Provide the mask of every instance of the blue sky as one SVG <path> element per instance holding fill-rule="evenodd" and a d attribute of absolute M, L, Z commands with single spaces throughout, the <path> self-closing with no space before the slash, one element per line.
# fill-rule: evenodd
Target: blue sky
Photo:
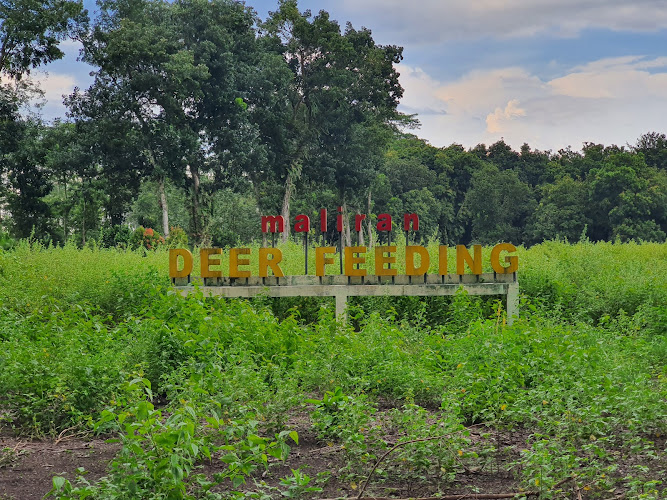
<path fill-rule="evenodd" d="M 398 66 L 405 92 L 400 110 L 417 114 L 423 126 L 415 132 L 437 147 L 457 143 L 468 147 L 503 139 L 517 150 L 525 141 L 534 148 L 556 151 L 569 146 L 578 151 L 584 142 L 611 144 L 633 144 L 640 135 L 649 131 L 667 132 L 667 0 L 452 0 L 300 0 L 300 8 L 315 13 L 324 8 L 343 26 L 348 20 L 357 28 L 364 26 L 372 30 L 377 43 L 404 46 L 404 60 Z M 47 67 L 48 76 L 37 74 L 48 99 L 42 113 L 48 120 L 65 114 L 60 95 L 70 93 L 75 84 L 84 88 L 92 81 L 88 73 L 93 69 L 76 60 L 78 50 L 75 44 L 68 43 L 66 58 Z M 276 0 L 251 0 L 246 3 L 256 9 L 262 19 L 278 5 Z"/>

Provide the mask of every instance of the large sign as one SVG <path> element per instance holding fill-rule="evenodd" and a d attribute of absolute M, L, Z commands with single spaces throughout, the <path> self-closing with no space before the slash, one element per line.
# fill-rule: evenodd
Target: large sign
<path fill-rule="evenodd" d="M 370 270 L 366 264 L 369 249 L 365 246 L 323 246 L 315 247 L 315 276 L 326 276 L 328 265 L 334 265 L 337 253 L 341 264 L 339 273 L 351 277 L 372 275 L 379 276 L 396 276 L 396 246 L 389 244 L 374 247 L 374 266 Z M 283 251 L 275 247 L 259 248 L 254 256 L 251 247 L 230 248 L 227 257 L 230 278 L 248 278 L 252 276 L 249 266 L 253 257 L 258 260 L 259 277 L 285 277 L 282 267 Z M 510 274 L 518 271 L 518 259 L 514 245 L 501 242 L 493 247 L 490 258 L 490 265 L 496 274 Z M 426 275 L 431 266 L 431 256 L 425 247 L 418 245 L 406 245 L 404 267 L 406 276 Z M 464 275 L 467 267 L 472 274 L 481 275 L 483 266 L 481 245 L 473 245 L 471 253 L 464 245 L 456 245 L 455 275 Z M 194 257 L 188 249 L 171 249 L 169 255 L 169 274 L 172 279 L 189 277 L 194 272 Z M 223 272 L 219 269 L 225 256 L 222 248 L 206 248 L 200 250 L 200 277 L 205 278 L 223 278 Z M 285 231 L 285 222 L 282 216 L 261 216 L 262 232 L 280 233 Z M 439 275 L 449 275 L 448 246 L 439 246 L 437 259 Z M 417 214 L 404 214 L 404 231 L 409 242 L 409 231 L 419 231 L 419 218 Z M 294 232 L 307 234 L 311 230 L 310 219 L 307 215 L 298 215 L 295 219 Z M 379 232 L 391 232 L 393 218 L 388 214 L 379 214 L 376 227 Z M 324 235 L 327 231 L 327 209 L 321 209 L 320 229 Z M 358 213 L 355 217 L 355 231 L 360 232 L 366 215 Z M 337 231 L 342 235 L 343 228 L 342 215 L 337 215 Z M 309 271 L 306 263 L 305 274 Z"/>
<path fill-rule="evenodd" d="M 228 252 L 228 278 L 248 278 L 252 276 L 250 268 L 252 257 L 258 259 L 259 277 L 286 277 L 280 265 L 283 261 L 283 253 L 278 247 L 258 248 L 255 256 L 251 248 L 231 248 Z M 344 276 L 365 276 L 373 274 L 377 276 L 396 276 L 398 272 L 395 266 L 397 246 L 377 246 L 373 249 L 374 255 L 374 267 L 369 270 L 366 264 L 367 247 L 363 246 L 343 247 Z M 518 259 L 515 246 L 508 243 L 499 243 L 492 248 L 490 259 L 491 268 L 498 274 L 510 274 L 518 271 Z M 464 245 L 456 245 L 456 256 L 455 275 L 466 275 L 466 268 L 470 274 L 482 275 L 482 245 L 473 245 L 471 253 Z M 425 247 L 417 245 L 410 245 L 405 248 L 404 273 L 409 276 L 417 276 L 426 274 L 431 266 L 431 257 Z M 169 254 L 169 278 L 184 278 L 192 275 L 194 268 L 194 257 L 188 249 L 170 249 Z M 223 271 L 219 269 L 225 256 L 222 248 L 207 248 L 200 250 L 200 264 L 199 275 L 203 278 L 223 278 Z M 326 276 L 326 265 L 336 264 L 337 247 L 315 247 L 315 276 Z M 450 275 L 447 255 L 448 246 L 438 246 L 438 275 Z"/>
<path fill-rule="evenodd" d="M 303 276 L 286 277 L 282 269 L 283 255 L 281 249 L 274 246 L 260 248 L 255 251 L 248 247 L 232 248 L 225 252 L 220 248 L 205 248 L 200 250 L 199 275 L 202 281 L 200 289 L 209 296 L 248 297 L 267 295 L 274 297 L 303 296 L 325 296 L 336 297 L 336 317 L 344 321 L 347 297 L 380 295 L 405 296 L 453 295 L 461 287 L 472 295 L 506 295 L 508 323 L 518 316 L 518 289 L 517 272 L 519 265 L 515 246 L 506 242 L 494 246 L 490 255 L 490 265 L 494 272 L 483 274 L 482 245 L 472 245 L 472 253 L 466 246 L 456 245 L 455 264 L 450 267 L 447 246 L 439 245 L 436 256 L 430 255 L 428 249 L 420 245 L 406 244 L 404 258 L 404 274 L 399 276 L 397 268 L 397 246 L 391 244 L 392 219 L 389 214 L 378 214 L 377 231 L 387 233 L 387 243 L 369 250 L 365 245 L 342 247 L 343 221 L 340 213 L 337 217 L 338 247 L 325 245 L 315 247 L 315 276 L 308 276 L 308 235 L 311 229 L 309 216 L 299 215 L 295 218 L 294 232 L 304 234 L 305 267 Z M 179 293 L 185 295 L 193 292 L 193 287 L 189 285 L 194 270 L 194 257 L 188 249 L 170 249 L 169 254 L 169 274 Z M 263 232 L 276 234 L 285 231 L 285 220 L 280 216 L 263 216 L 261 222 Z M 419 231 L 418 214 L 405 214 L 404 229 L 409 244 L 409 231 Z M 326 209 L 322 209 L 320 216 L 320 229 L 324 240 L 328 230 Z M 360 232 L 365 216 L 357 214 L 355 218 L 355 231 Z M 339 272 L 327 275 L 327 266 L 334 265 L 337 259 L 340 263 Z M 438 274 L 428 274 L 432 261 L 437 262 Z M 366 263 L 369 251 L 374 257 L 372 266 Z M 224 258 L 228 275 L 223 276 L 222 266 Z M 258 276 L 251 275 L 256 263 Z"/>

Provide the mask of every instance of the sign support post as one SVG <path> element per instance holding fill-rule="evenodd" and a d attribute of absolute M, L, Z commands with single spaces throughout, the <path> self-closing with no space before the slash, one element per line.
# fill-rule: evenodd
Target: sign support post
<path fill-rule="evenodd" d="M 198 288 L 207 297 L 250 298 L 260 295 L 275 297 L 314 296 L 335 298 L 336 319 L 344 324 L 347 319 L 346 307 L 348 297 L 355 296 L 453 296 L 461 289 L 472 295 L 504 295 L 506 300 L 507 324 L 511 325 L 519 316 L 519 287 L 516 273 L 506 274 L 486 273 L 478 275 L 450 275 L 392 276 L 393 282 L 384 276 L 368 276 L 352 278 L 343 275 L 329 276 L 301 276 L 260 278 L 256 277 L 242 278 L 218 278 L 218 286 L 202 286 Z M 196 287 L 187 285 L 187 278 L 177 278 L 175 290 L 183 296 L 196 292 Z"/>

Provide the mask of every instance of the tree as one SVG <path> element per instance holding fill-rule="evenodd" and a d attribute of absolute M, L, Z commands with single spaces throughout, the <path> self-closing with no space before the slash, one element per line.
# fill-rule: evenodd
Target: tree
<path fill-rule="evenodd" d="M 431 191 L 425 187 L 419 190 L 415 189 L 404 194 L 403 198 L 403 209 L 405 213 L 415 213 L 419 214 L 420 220 L 420 228 L 411 238 L 411 243 L 425 241 L 430 237 L 437 234 L 439 217 L 440 218 L 441 206 L 433 195 Z"/>
<path fill-rule="evenodd" d="M 32 69 L 63 57 L 64 53 L 59 49 L 59 43 L 66 38 L 79 36 L 85 27 L 87 20 L 87 11 L 83 10 L 83 1 L 59 0 L 0 0 L 0 73 L 19 79 Z"/>
<path fill-rule="evenodd" d="M 469 219 L 471 226 L 471 235 L 473 241 L 484 244 L 489 244 L 506 241 L 518 244 L 523 241 L 525 222 L 533 211 L 535 206 L 534 196 L 529 186 L 519 180 L 517 173 L 513 170 L 500 171 L 493 165 L 488 165 L 472 174 L 471 186 L 465 196 L 460 215 Z"/>
<path fill-rule="evenodd" d="M 524 143 L 521 148 L 519 160 L 515 168 L 518 172 L 520 180 L 534 187 L 553 181 L 552 173 L 549 168 L 550 157 L 549 153 L 531 149 L 528 144 Z"/>
<path fill-rule="evenodd" d="M 11 222 L 12 234 L 18 238 L 27 238 L 34 234 L 37 239 L 44 241 L 52 240 L 54 236 L 51 223 L 51 213 L 49 205 L 43 199 L 51 190 L 52 186 L 43 163 L 44 153 L 41 143 L 42 125 L 28 120 L 19 122 L 20 126 L 16 128 L 18 147 L 12 152 L 5 155 L 5 159 L 8 171 L 8 180 L 10 188 L 6 196 L 8 207 L 12 215 Z"/>
<path fill-rule="evenodd" d="M 97 134 L 99 141 L 96 149 L 104 155 L 104 142 L 112 137 L 109 132 L 119 131 L 128 139 L 137 153 L 131 166 L 157 182 L 162 213 L 162 231 L 167 236 L 169 231 L 168 208 L 165 187 L 167 178 L 180 179 L 184 178 L 189 150 L 194 149 L 196 155 L 199 149 L 191 144 L 197 140 L 182 123 L 187 120 L 188 105 L 200 96 L 199 80 L 208 76 L 206 68 L 195 64 L 192 53 L 184 48 L 172 17 L 173 7 L 161 1 L 121 0 L 103 3 L 101 16 L 90 35 L 84 41 L 84 60 L 99 67 L 93 85 L 84 93 L 76 92 L 69 100 L 71 112 L 79 123 L 97 122 L 97 129 L 108 135 Z M 107 171 L 114 171 L 114 162 L 104 161 Z M 118 125 L 106 129 L 112 121 Z"/>
<path fill-rule="evenodd" d="M 560 179 L 553 184 L 542 185 L 542 198 L 529 220 L 526 230 L 527 243 L 539 243 L 544 240 L 564 238 L 571 242 L 577 242 L 592 221 L 587 215 L 588 193 L 587 185 L 583 181 L 575 180 L 567 176 Z"/>
<path fill-rule="evenodd" d="M 591 171 L 590 190 L 590 216 L 594 221 L 591 233 L 592 240 L 607 240 L 619 237 L 623 240 L 632 239 L 665 240 L 665 203 L 667 199 L 667 186 L 665 172 L 646 166 L 643 155 L 620 152 L 609 156 L 600 167 Z"/>
<path fill-rule="evenodd" d="M 285 185 L 281 213 L 289 221 L 291 199 L 302 176 L 330 183 L 337 189 L 346 216 L 348 200 L 356 193 L 366 194 L 375 168 L 380 164 L 384 146 L 390 138 L 387 127 L 400 116 L 396 109 L 403 92 L 394 65 L 402 59 L 402 49 L 394 46 L 380 46 L 375 43 L 369 29 L 355 30 L 349 23 L 342 34 L 339 25 L 324 11 L 313 17 L 309 11 L 299 12 L 296 0 L 282 0 L 277 11 L 272 13 L 264 26 L 276 47 L 280 50 L 292 72 L 292 79 L 287 96 L 289 112 L 277 150 L 275 168 Z M 290 236 L 287 230 L 283 238 Z"/>
<path fill-rule="evenodd" d="M 664 133 L 650 132 L 641 136 L 633 149 L 635 152 L 643 154 L 647 166 L 656 168 L 667 172 L 667 137 Z"/>
<path fill-rule="evenodd" d="M 239 2 L 196 0 L 181 0 L 174 5 L 174 15 L 183 44 L 193 55 L 195 64 L 207 68 L 207 77 L 200 81 L 201 96 L 190 104 L 193 110 L 183 122 L 192 136 L 200 141 L 195 149 L 199 152 L 188 159 L 189 175 L 185 177 L 191 192 L 193 233 L 202 234 L 208 223 L 202 216 L 217 212 L 213 204 L 222 198 L 213 195 L 215 190 L 239 187 L 247 177 L 255 184 L 258 203 L 262 198 L 259 192 L 261 183 L 271 177 L 270 166 L 276 152 L 269 147 L 272 142 L 280 142 L 280 127 L 286 120 L 286 89 L 291 74 L 281 54 L 272 48 L 268 39 L 259 36 L 254 26 L 258 21 L 253 11 Z M 200 208 L 205 201 L 209 205 L 205 211 Z"/>
<path fill-rule="evenodd" d="M 461 145 L 454 144 L 442 149 L 439 158 L 439 184 L 445 186 L 447 190 L 438 197 L 443 205 L 440 222 L 440 237 L 442 242 L 448 244 L 469 243 L 472 237 L 471 232 L 472 228 L 467 211 L 462 209 L 465 200 L 466 194 L 470 189 L 474 173 L 484 168 L 485 164 L 474 152 L 465 150 Z"/>
<path fill-rule="evenodd" d="M 270 72 L 264 68 L 253 26 L 255 19 L 251 11 L 238 2 L 195 0 L 183 0 L 173 3 L 160 0 L 112 0 L 104 3 L 101 17 L 92 34 L 84 43 L 86 60 L 99 67 L 94 85 L 83 94 L 75 95 L 69 102 L 78 121 L 94 121 L 103 125 L 112 124 L 111 130 L 130 138 L 135 152 L 134 168 L 141 172 L 140 178 L 156 181 L 162 214 L 162 232 L 169 234 L 168 207 L 165 187 L 168 180 L 191 192 L 191 228 L 195 241 L 201 241 L 205 225 L 202 219 L 202 175 L 209 173 L 218 182 L 229 169 L 240 175 L 251 165 L 266 163 L 258 130 L 251 120 L 254 110 L 260 106 L 256 95 L 281 95 L 260 80 Z M 102 156 L 107 159 L 112 151 L 102 151 Z M 113 162 L 105 161 L 110 167 L 115 167 Z"/>
<path fill-rule="evenodd" d="M 513 150 L 510 146 L 501 139 L 489 147 L 485 158 L 490 161 L 501 170 L 515 169 L 516 171 L 519 161 L 519 154 Z"/>
<path fill-rule="evenodd" d="M 40 198 L 49 191 L 45 171 L 37 164 L 35 138 L 37 124 L 23 118 L 18 111 L 35 94 L 36 89 L 25 77 L 32 69 L 61 58 L 64 54 L 59 47 L 60 42 L 68 37 L 76 37 L 85 26 L 88 17 L 80 1 L 58 0 L 0 0 L 0 75 L 4 81 L 0 85 L 0 205 L 4 197 L 15 211 L 13 223 L 16 234 L 29 235 L 33 225 L 38 232 L 47 227 L 47 223 L 40 218 L 49 212 Z M 12 182 L 13 190 L 6 190 L 6 182 Z M 40 236 L 50 237 L 46 234 L 36 233 Z"/>
<path fill-rule="evenodd" d="M 91 144 L 94 137 L 92 130 L 77 126 L 69 122 L 57 122 L 45 129 L 41 142 L 44 150 L 44 166 L 49 175 L 53 190 L 46 201 L 50 204 L 53 214 L 58 220 L 60 239 L 65 241 L 75 233 L 81 245 L 85 245 L 92 231 L 96 231 L 100 226 L 100 215 L 103 209 L 107 215 L 113 214 L 112 201 L 126 190 L 126 182 L 119 182 L 113 186 L 107 186 L 100 165 L 96 160 Z"/>

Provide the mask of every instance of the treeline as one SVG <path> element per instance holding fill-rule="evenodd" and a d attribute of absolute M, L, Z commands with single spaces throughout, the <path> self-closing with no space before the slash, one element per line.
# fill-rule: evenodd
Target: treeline
<path fill-rule="evenodd" d="M 445 243 L 535 243 L 547 238 L 665 240 L 667 229 L 667 138 L 661 133 L 645 133 L 634 145 L 623 147 L 586 144 L 582 151 L 540 152 L 525 145 L 517 153 L 502 141 L 468 150 L 456 145 L 438 149 L 404 131 L 418 124 L 415 117 L 403 115 L 396 109 L 403 94 L 396 65 L 402 60 L 402 47 L 376 45 L 369 29 L 343 28 L 325 12 L 300 11 L 295 0 L 282 0 L 266 20 L 260 20 L 249 6 L 226 0 L 110 0 L 100 3 L 100 13 L 91 21 L 78 1 L 53 1 L 18 0 L 3 8 L 1 73 L 7 83 L 0 86 L 0 226 L 16 238 L 32 237 L 57 244 L 72 239 L 82 245 L 95 241 L 104 245 L 129 244 L 135 226 L 149 228 L 157 241 L 174 227 L 185 229 L 191 243 L 223 246 L 261 238 L 260 215 L 282 215 L 288 220 L 327 207 L 333 218 L 339 205 L 350 222 L 354 213 L 419 213 L 421 220 L 420 240 L 436 238 Z M 30 69 L 62 57 L 57 44 L 69 36 L 82 42 L 81 58 L 95 69 L 93 84 L 66 97 L 67 119 L 49 125 L 20 111 L 36 90 L 29 84 Z M 362 235 L 367 244 L 374 239 L 371 215 Z M 348 243 L 356 239 L 348 224 L 343 234 Z"/>
<path fill-rule="evenodd" d="M 555 153 L 533 150 L 525 143 L 517 153 L 501 140 L 488 147 L 482 144 L 468 150 L 458 145 L 435 148 L 414 137 L 401 137 L 391 144 L 379 173 L 371 185 L 378 210 L 420 213 L 426 233 L 422 236 L 435 235 L 442 241 L 450 244 L 473 242 L 487 244 L 504 241 L 529 245 L 556 238 L 575 242 L 581 239 L 664 241 L 667 233 L 667 136 L 652 132 L 641 136 L 633 146 L 623 147 L 586 143 L 580 153 L 567 149 Z"/>

